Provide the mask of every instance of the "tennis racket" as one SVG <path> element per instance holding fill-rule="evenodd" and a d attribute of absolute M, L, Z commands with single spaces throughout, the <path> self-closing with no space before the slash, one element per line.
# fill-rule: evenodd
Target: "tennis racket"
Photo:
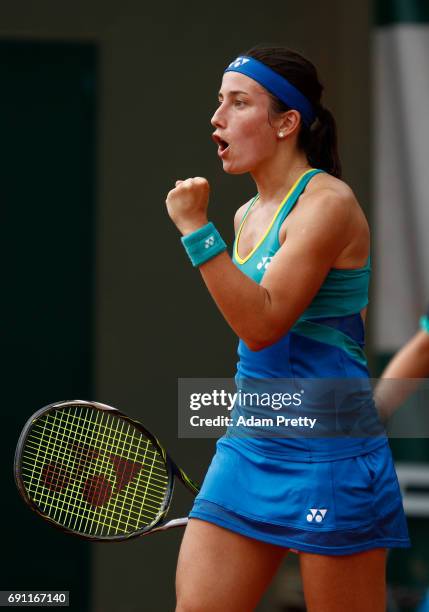
<path fill-rule="evenodd" d="M 23 499 L 37 514 L 57 528 L 92 541 L 118 541 L 186 525 L 188 518 L 165 520 L 170 507 L 176 476 L 194 496 L 200 490 L 172 460 L 156 438 L 139 423 L 112 407 L 95 402 L 76 400 L 51 404 L 36 412 L 27 422 L 20 436 L 16 450 L 14 468 L 16 484 Z"/>

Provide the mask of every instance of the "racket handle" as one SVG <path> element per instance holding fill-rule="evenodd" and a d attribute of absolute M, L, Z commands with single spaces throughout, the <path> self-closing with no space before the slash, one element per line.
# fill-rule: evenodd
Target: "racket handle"
<path fill-rule="evenodd" d="M 152 529 L 148 532 L 148 535 L 155 532 L 167 530 L 171 528 L 182 527 L 186 526 L 188 522 L 188 518 L 187 517 L 183 518 L 173 519 Z"/>

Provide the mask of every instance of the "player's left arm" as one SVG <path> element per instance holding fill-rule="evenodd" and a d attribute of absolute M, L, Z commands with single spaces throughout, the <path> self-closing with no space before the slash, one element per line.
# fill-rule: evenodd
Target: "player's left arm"
<path fill-rule="evenodd" d="M 407 378 L 423 378 L 429 376 L 429 333 L 420 329 L 396 354 L 389 363 L 382 374 L 382 378 L 390 379 Z"/>
<path fill-rule="evenodd" d="M 374 392 L 374 398 L 380 418 L 384 421 L 388 420 L 394 413 L 418 387 L 421 379 L 429 376 L 429 333 L 421 329 L 395 354 L 384 370 Z"/>
<path fill-rule="evenodd" d="M 271 330 L 271 339 L 268 328 L 265 335 L 271 343 L 287 332 L 306 309 L 314 298 L 335 261 L 349 243 L 353 234 L 351 224 L 354 195 L 340 195 L 327 187 L 302 200 L 302 205 L 298 213 L 289 221 L 285 242 L 273 258 L 261 282 L 261 286 L 265 288 L 270 302 L 269 326 Z"/>

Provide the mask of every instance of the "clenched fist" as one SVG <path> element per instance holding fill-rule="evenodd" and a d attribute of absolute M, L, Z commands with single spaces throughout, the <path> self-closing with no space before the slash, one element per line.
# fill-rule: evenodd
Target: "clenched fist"
<path fill-rule="evenodd" d="M 207 212 L 210 188 L 207 179 L 200 177 L 195 177 L 183 181 L 181 180 L 176 181 L 175 186 L 168 194 L 166 200 L 167 210 L 170 217 L 176 226 L 183 235 L 190 233 L 207 224 Z"/>

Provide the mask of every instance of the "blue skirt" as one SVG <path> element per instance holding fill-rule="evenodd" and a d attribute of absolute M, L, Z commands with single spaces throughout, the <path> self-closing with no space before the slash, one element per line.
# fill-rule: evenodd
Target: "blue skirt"
<path fill-rule="evenodd" d="M 217 450 L 189 517 L 201 519 L 255 539 L 300 551 L 331 555 L 344 555 L 381 547 L 409 547 L 410 543 L 398 480 L 387 440 L 382 440 L 377 448 L 363 455 L 329 461 L 305 462 L 287 460 L 281 457 L 265 456 L 260 447 L 252 447 L 251 441 L 224 437 L 217 442 Z"/>

